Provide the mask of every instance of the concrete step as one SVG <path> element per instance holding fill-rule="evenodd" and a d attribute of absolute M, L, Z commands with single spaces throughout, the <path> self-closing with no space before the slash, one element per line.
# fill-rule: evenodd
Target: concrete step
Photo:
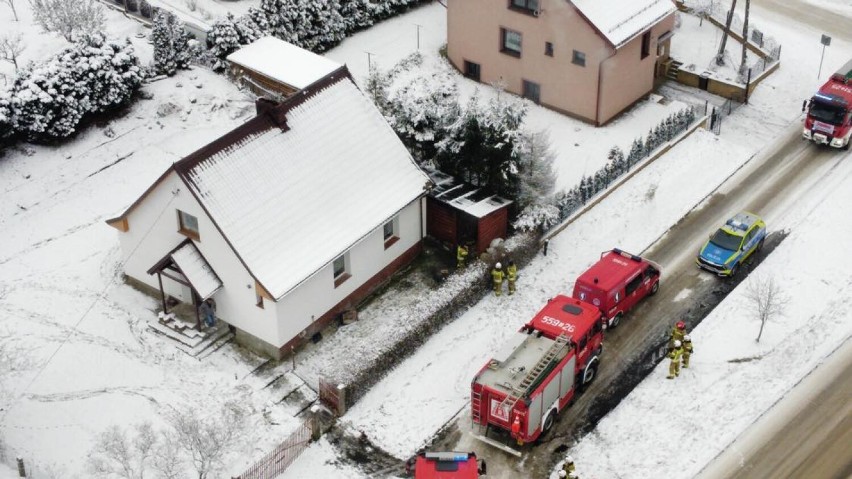
<path fill-rule="evenodd" d="M 215 327 L 205 329 L 200 331 L 179 323 L 180 319 L 172 318 L 159 318 L 148 320 L 148 327 L 155 332 L 170 339 L 177 348 L 189 355 L 200 359 L 207 356 L 235 337 L 230 331 L 228 325 L 220 321 Z"/>

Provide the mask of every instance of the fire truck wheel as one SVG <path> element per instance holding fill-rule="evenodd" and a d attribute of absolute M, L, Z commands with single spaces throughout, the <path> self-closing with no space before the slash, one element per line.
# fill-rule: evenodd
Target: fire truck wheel
<path fill-rule="evenodd" d="M 556 417 L 556 410 L 551 410 L 546 417 L 543 426 L 542 432 L 542 436 L 548 432 L 552 427 L 555 421 Z"/>
<path fill-rule="evenodd" d="M 730 278 L 731 278 L 735 277 L 739 269 L 739 263 L 736 263 L 731 269 Z"/>
<path fill-rule="evenodd" d="M 651 295 L 655 295 L 658 292 L 659 288 L 659 281 L 658 281 L 654 283 L 649 294 Z"/>
<path fill-rule="evenodd" d="M 598 361 L 596 357 L 590 360 L 583 373 L 583 386 L 584 388 L 591 384 L 595 378 L 598 365 Z"/>
<path fill-rule="evenodd" d="M 759 253 L 762 249 L 764 245 L 764 239 L 761 239 L 757 246 L 755 251 Z"/>
<path fill-rule="evenodd" d="M 619 312 L 611 319 L 610 329 L 612 329 L 616 328 L 619 324 L 623 316 L 623 312 Z"/>

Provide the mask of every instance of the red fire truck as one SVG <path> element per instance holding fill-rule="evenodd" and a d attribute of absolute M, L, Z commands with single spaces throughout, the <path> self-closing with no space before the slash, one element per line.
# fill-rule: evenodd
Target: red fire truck
<path fill-rule="evenodd" d="M 407 460 L 406 466 L 406 476 L 418 479 L 477 479 L 486 473 L 486 465 L 484 460 L 478 460 L 475 453 L 455 452 L 421 452 Z"/>
<path fill-rule="evenodd" d="M 471 402 L 474 437 L 493 446 L 518 456 L 520 452 L 504 443 L 508 437 L 520 446 L 536 440 L 551 428 L 558 414 L 570 404 L 577 390 L 591 382 L 595 376 L 601 355 L 604 320 L 597 307 L 579 300 L 560 295 L 552 299 L 479 371 L 472 381 Z"/>
<path fill-rule="evenodd" d="M 647 259 L 627 253 L 618 248 L 601 254 L 601 259 L 577 278 L 572 296 L 597 306 L 606 317 L 609 327 L 614 328 L 618 325 L 623 315 L 631 309 L 644 297 L 655 294 L 658 290 L 661 276 L 661 266 Z"/>
<path fill-rule="evenodd" d="M 832 147 L 848 149 L 852 135 L 852 59 L 832 75 L 829 79 L 809 101 L 805 102 L 803 108 L 807 110 L 803 131 L 803 138 L 819 144 L 826 144 Z"/>

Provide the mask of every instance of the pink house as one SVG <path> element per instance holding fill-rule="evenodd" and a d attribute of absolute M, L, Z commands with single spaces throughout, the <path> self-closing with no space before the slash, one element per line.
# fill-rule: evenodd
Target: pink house
<path fill-rule="evenodd" d="M 502 84 L 505 89 L 542 105 L 597 125 L 603 125 L 651 91 L 657 77 L 664 75 L 663 63 L 668 61 L 676 8 L 672 0 L 457 0 L 448 2 L 448 55 L 451 63 L 468 77 L 483 83 Z"/>

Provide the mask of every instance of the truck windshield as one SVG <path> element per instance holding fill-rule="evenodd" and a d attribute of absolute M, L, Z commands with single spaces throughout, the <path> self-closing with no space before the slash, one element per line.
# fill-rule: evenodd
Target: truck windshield
<path fill-rule="evenodd" d="M 731 251 L 736 251 L 739 249 L 742 237 L 730 234 L 722 229 L 720 229 L 710 238 L 710 242 L 723 249 Z"/>
<path fill-rule="evenodd" d="M 841 125 L 845 112 L 843 109 L 837 106 L 829 105 L 817 101 L 813 101 L 809 112 L 811 116 L 820 121 L 834 125 Z"/>

